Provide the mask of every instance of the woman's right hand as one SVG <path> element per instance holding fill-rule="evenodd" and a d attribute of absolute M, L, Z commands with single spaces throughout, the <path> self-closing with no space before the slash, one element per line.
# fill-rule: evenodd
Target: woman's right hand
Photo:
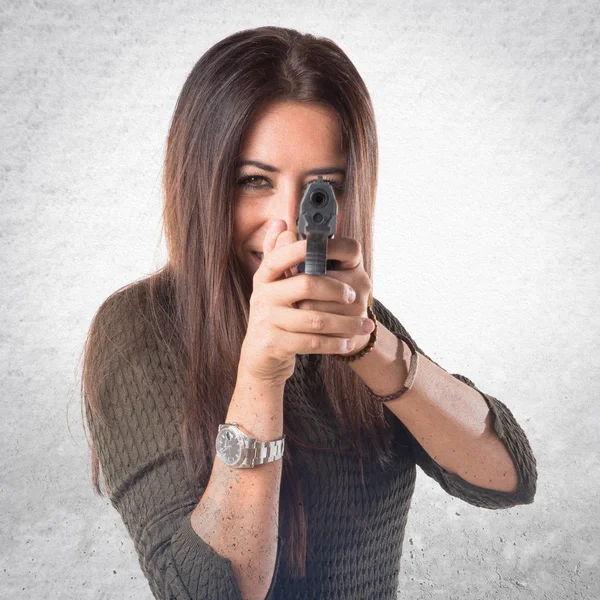
<path fill-rule="evenodd" d="M 276 220 L 267 232 L 263 245 L 263 260 L 254 275 L 247 332 L 241 349 L 240 364 L 246 373 L 252 377 L 276 385 L 283 385 L 293 373 L 297 354 L 349 354 L 353 348 L 346 346 L 346 341 L 361 332 L 362 318 L 294 308 L 294 303 L 307 299 L 345 303 L 347 284 L 327 276 L 314 276 L 303 273 L 286 278 L 286 271 L 290 274 L 293 266 L 305 260 L 307 240 L 298 240 L 293 232 L 285 230 L 286 224 L 284 220 Z M 310 291 L 306 292 L 308 279 L 310 283 Z"/>

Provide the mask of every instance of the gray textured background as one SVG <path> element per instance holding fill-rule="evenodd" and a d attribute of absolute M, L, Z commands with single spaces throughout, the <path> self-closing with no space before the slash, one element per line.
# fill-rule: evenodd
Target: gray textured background
<path fill-rule="evenodd" d="M 1 312 L 0 529 L 1 535 L 0 594 L 2 598 L 151 599 L 126 529 L 110 505 L 92 494 L 88 450 L 81 424 L 79 385 L 80 354 L 89 323 L 97 307 L 113 290 L 163 265 L 166 255 L 160 233 L 160 174 L 168 124 L 180 88 L 197 59 L 214 43 L 237 30 L 267 24 L 285 25 L 334 39 L 353 60 L 372 94 L 380 138 L 381 164 L 375 230 L 374 294 L 396 314 L 426 352 L 449 371 L 462 373 L 509 406 L 529 436 L 540 466 L 536 503 L 499 512 L 476 508 L 447 495 L 420 471 L 405 540 L 399 592 L 404 599 L 600 598 L 598 505 L 599 279 L 600 220 L 599 199 L 599 7 L 597 0 L 516 2 L 251 2 L 2 2 L 1 24 Z"/>

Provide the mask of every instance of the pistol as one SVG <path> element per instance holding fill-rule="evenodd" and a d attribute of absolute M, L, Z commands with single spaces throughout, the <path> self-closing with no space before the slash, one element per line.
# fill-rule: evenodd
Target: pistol
<path fill-rule="evenodd" d="M 338 260 L 327 260 L 328 239 L 333 239 L 336 232 L 338 206 L 333 187 L 319 175 L 317 180 L 310 183 L 305 191 L 300 203 L 299 216 L 296 220 L 296 227 L 300 239 L 307 240 L 306 260 L 299 263 L 297 269 L 298 273 L 305 273 L 309 275 L 325 275 L 328 269 L 335 270 L 335 266 L 340 264 Z"/>

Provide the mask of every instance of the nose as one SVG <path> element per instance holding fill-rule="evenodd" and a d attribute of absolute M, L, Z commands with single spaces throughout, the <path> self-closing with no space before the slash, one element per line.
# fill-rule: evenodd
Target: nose
<path fill-rule="evenodd" d="M 304 189 L 299 191 L 296 189 L 291 189 L 281 192 L 276 201 L 276 205 L 274 213 L 276 217 L 285 221 L 287 225 L 287 230 L 293 232 L 297 236 L 297 229 L 300 205 L 303 195 Z"/>

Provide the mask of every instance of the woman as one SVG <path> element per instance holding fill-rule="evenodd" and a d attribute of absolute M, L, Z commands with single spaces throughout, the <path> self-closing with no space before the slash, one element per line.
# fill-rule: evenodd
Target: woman
<path fill-rule="evenodd" d="M 377 138 L 372 105 L 363 81 L 346 55 L 332 41 L 274 26 L 237 32 L 210 48 L 193 68 L 178 99 L 168 137 L 164 177 L 164 223 L 169 260 L 163 269 L 110 295 L 95 314 L 86 345 L 82 390 L 92 442 L 93 482 L 99 495 L 98 468 L 101 464 L 109 498 L 132 536 L 142 569 L 156 598 L 395 598 L 404 531 L 418 465 L 449 493 L 479 507 L 500 508 L 533 502 L 537 477 L 535 459 L 524 433 L 505 404 L 479 390 L 466 376 L 448 373 L 419 349 L 400 322 L 371 293 L 372 224 L 377 174 Z M 328 241 L 327 258 L 340 262 L 324 276 L 313 277 L 294 268 L 306 257 L 306 244 L 295 228 L 302 191 L 320 174 L 333 187 L 339 206 L 335 237 Z M 256 439 L 264 459 L 253 463 L 253 452 L 243 445 L 248 438 Z M 347 286 L 356 296 L 346 298 Z"/>

